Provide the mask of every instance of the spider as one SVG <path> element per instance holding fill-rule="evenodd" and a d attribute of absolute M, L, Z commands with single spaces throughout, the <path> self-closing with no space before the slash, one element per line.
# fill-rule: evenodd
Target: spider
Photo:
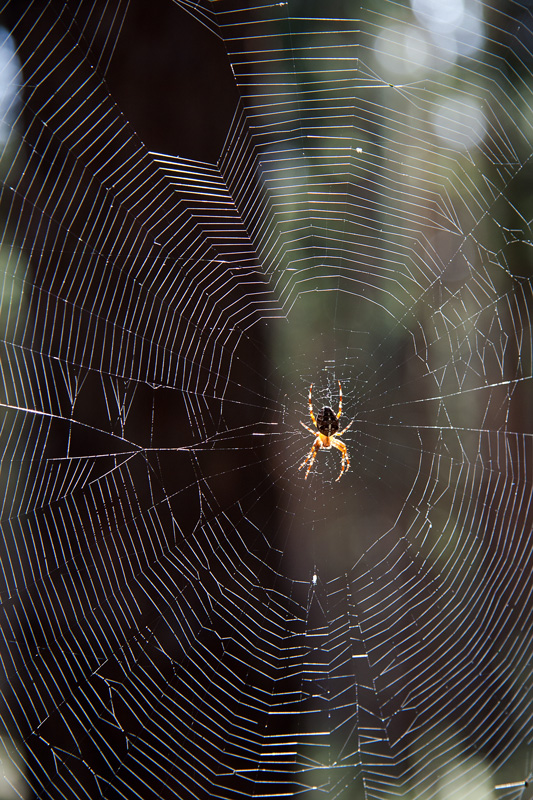
<path fill-rule="evenodd" d="M 316 437 L 310 453 L 300 466 L 299 471 L 309 462 L 305 475 L 306 480 L 317 454 L 320 449 L 329 449 L 333 447 L 339 450 L 342 455 L 341 472 L 335 481 L 339 481 L 344 471 L 349 468 L 350 462 L 346 445 L 337 438 L 341 436 L 352 426 L 353 420 L 339 433 L 339 420 L 342 410 L 342 388 L 339 380 L 339 409 L 336 415 L 330 407 L 326 406 L 319 412 L 316 419 L 313 411 L 312 400 L 312 392 L 313 384 L 311 384 L 308 402 L 311 419 L 316 431 L 301 422 L 302 426 Z"/>

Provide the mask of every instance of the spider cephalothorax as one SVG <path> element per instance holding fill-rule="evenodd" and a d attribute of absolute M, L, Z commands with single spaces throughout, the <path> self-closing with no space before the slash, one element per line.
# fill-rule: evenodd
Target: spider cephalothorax
<path fill-rule="evenodd" d="M 310 388 L 308 403 L 310 416 L 314 426 L 314 430 L 301 421 L 302 426 L 316 437 L 310 452 L 298 469 L 302 469 L 309 461 L 309 465 L 305 474 L 306 480 L 319 449 L 329 449 L 333 447 L 339 450 L 342 455 L 341 471 L 336 480 L 338 481 L 345 470 L 349 468 L 350 461 L 348 455 L 346 445 L 337 438 L 342 436 L 352 424 L 351 421 L 343 430 L 339 431 L 339 421 L 342 411 L 342 388 L 339 380 L 339 409 L 337 414 L 328 406 L 323 407 L 315 419 L 312 403 L 312 393 L 313 383 Z"/>

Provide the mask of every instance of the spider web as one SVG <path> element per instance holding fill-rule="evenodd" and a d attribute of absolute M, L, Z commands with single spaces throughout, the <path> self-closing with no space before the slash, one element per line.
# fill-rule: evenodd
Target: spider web
<path fill-rule="evenodd" d="M 532 705 L 531 404 L 533 29 L 530 5 L 469 0 L 356 3 L 327 0 L 260 2 L 61 3 L 12 1 L 2 7 L 2 400 L 1 621 L 3 797 L 46 798 L 302 797 L 509 800 L 530 797 Z M 320 451 L 307 478 L 298 469 L 313 444 L 307 398 L 312 383 L 314 412 L 338 406 L 340 380 L 350 468 L 339 481 L 339 451 Z M 164 85 L 142 84 L 143 69 L 175 59 Z"/>

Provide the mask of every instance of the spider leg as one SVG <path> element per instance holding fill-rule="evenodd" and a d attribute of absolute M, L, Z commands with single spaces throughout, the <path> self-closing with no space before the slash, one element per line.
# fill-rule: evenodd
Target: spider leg
<path fill-rule="evenodd" d="M 317 427 L 316 420 L 315 416 L 313 412 L 312 401 L 312 392 L 313 384 L 311 384 L 309 392 L 309 396 L 308 401 L 310 416 L 315 427 L 316 428 Z"/>
<path fill-rule="evenodd" d="M 300 466 L 299 469 L 300 470 L 305 466 L 308 461 L 310 462 L 305 475 L 306 480 L 311 469 L 319 449 L 320 449 L 321 445 L 320 439 L 317 437 L 313 445 L 309 454 Z"/>
<path fill-rule="evenodd" d="M 336 437 L 338 437 L 344 434 L 351 426 L 352 425 L 354 420 L 352 420 L 343 430 L 335 434 Z"/>
<path fill-rule="evenodd" d="M 300 422 L 300 423 L 305 429 L 311 433 L 316 437 L 317 434 L 316 429 L 314 430 L 301 421 Z"/>
<path fill-rule="evenodd" d="M 338 381 L 339 389 L 339 407 L 337 415 L 337 419 L 339 419 L 341 415 L 342 411 L 342 389 L 340 381 Z"/>
<path fill-rule="evenodd" d="M 341 470 L 340 474 L 336 479 L 336 481 L 340 480 L 344 471 L 348 469 L 350 465 L 350 460 L 348 454 L 346 445 L 343 442 L 337 441 L 335 437 L 332 437 L 331 443 L 334 447 L 340 451 L 342 455 Z"/>

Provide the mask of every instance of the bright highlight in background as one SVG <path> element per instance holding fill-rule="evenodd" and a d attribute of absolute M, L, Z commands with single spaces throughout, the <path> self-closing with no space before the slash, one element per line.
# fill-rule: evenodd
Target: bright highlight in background
<path fill-rule="evenodd" d="M 450 147 L 459 150 L 466 149 L 479 144 L 485 135 L 487 124 L 484 113 L 477 98 L 454 96 L 444 101 L 433 115 L 432 120 L 433 127 L 440 140 Z"/>
<path fill-rule="evenodd" d="M 435 45 L 442 51 L 442 55 L 453 61 L 459 56 L 470 55 L 483 46 L 483 28 L 481 14 L 478 3 L 462 0 L 411 0 L 412 10 L 419 22 L 430 32 Z"/>
<path fill-rule="evenodd" d="M 412 5 L 413 11 L 422 24 L 428 29 L 436 33 L 447 33 L 456 29 L 463 21 L 465 9 L 463 0 L 412 0 Z"/>
<path fill-rule="evenodd" d="M 404 23 L 396 23 L 382 29 L 376 38 L 374 49 L 377 58 L 381 65 L 386 69 L 388 74 L 394 74 L 409 77 L 415 76 L 423 70 L 428 64 L 430 55 L 429 50 L 429 44 L 423 31 L 417 26 Z"/>

